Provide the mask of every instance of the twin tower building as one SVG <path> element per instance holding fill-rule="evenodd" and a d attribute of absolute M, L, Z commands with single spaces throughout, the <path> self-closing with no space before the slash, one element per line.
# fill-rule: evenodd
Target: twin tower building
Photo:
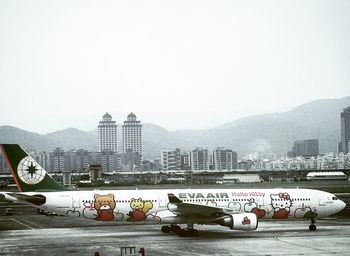
<path fill-rule="evenodd" d="M 136 115 L 131 112 L 127 117 L 127 119 L 122 126 L 122 153 L 126 154 L 129 153 L 137 153 L 142 159 L 143 154 L 142 137 L 142 125 L 140 121 L 136 120 Z M 102 121 L 99 122 L 98 129 L 98 148 L 99 152 L 108 151 L 120 152 L 118 145 L 118 131 L 116 121 L 112 121 L 112 116 L 108 113 L 103 115 Z"/>

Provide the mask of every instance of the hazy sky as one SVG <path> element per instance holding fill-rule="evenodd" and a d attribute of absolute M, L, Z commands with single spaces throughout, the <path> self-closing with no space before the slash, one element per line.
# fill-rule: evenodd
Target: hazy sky
<path fill-rule="evenodd" d="M 96 1 L 0 0 L 0 125 L 10 125 L 41 133 L 50 132 L 70 127 L 86 130 L 94 129 L 104 113 L 108 111 L 118 123 L 124 121 L 128 113 L 134 112 L 142 122 L 152 122 L 171 130 L 189 128 L 211 128 L 242 117 L 270 112 L 283 112 L 306 102 L 322 98 L 340 98 L 350 95 L 350 1 L 294 0 L 289 1 L 211 0 L 138 1 L 126 0 Z"/>

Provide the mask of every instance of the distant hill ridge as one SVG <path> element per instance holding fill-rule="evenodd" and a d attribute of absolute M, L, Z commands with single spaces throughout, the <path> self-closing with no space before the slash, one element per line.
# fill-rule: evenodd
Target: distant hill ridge
<path fill-rule="evenodd" d="M 286 154 L 291 148 L 295 140 L 312 138 L 320 140 L 320 152 L 337 152 L 337 144 L 340 139 L 340 114 L 342 110 L 350 105 L 350 96 L 339 99 L 323 99 L 314 101 L 298 106 L 287 112 L 266 114 L 243 118 L 212 129 L 202 130 L 187 130 L 169 131 L 157 125 L 149 123 L 143 123 L 144 145 L 145 159 L 153 159 L 160 156 L 160 151 L 164 149 L 173 149 L 178 147 L 184 150 L 189 150 L 195 147 L 205 147 L 212 149 L 218 146 L 223 146 L 238 152 L 239 156 L 258 151 Z M 82 148 L 92 150 L 97 150 L 97 130 L 87 132 L 72 128 L 43 135 L 10 126 L 0 126 L 0 143 L 18 143 L 29 149 L 50 151 L 59 146 L 65 150 Z"/>

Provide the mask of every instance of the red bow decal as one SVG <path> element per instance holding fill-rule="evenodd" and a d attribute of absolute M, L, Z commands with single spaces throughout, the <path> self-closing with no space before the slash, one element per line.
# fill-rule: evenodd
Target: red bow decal
<path fill-rule="evenodd" d="M 290 197 L 288 193 L 279 193 L 279 197 L 286 200 L 290 200 Z"/>

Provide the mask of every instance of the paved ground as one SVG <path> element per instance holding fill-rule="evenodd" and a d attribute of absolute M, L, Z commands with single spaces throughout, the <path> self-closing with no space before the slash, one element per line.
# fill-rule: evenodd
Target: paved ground
<path fill-rule="evenodd" d="M 318 229 L 315 233 L 308 230 L 308 222 L 292 221 L 294 222 L 276 221 L 261 222 L 257 231 L 249 232 L 231 231 L 225 227 L 211 226 L 200 226 L 196 227 L 201 231 L 198 237 L 192 238 L 184 238 L 171 234 L 161 234 L 159 225 L 127 225 L 109 226 L 104 223 L 82 221 L 65 217 L 49 217 L 36 214 L 34 209 L 22 206 L 15 209 L 15 216 L 0 216 L 0 255 L 10 256 L 15 255 L 48 255 L 52 256 L 73 255 L 94 255 L 95 251 L 99 251 L 102 256 L 109 255 L 120 255 L 120 246 L 129 246 L 144 247 L 147 255 L 258 255 L 349 255 L 350 219 L 337 219 L 319 220 Z"/>

